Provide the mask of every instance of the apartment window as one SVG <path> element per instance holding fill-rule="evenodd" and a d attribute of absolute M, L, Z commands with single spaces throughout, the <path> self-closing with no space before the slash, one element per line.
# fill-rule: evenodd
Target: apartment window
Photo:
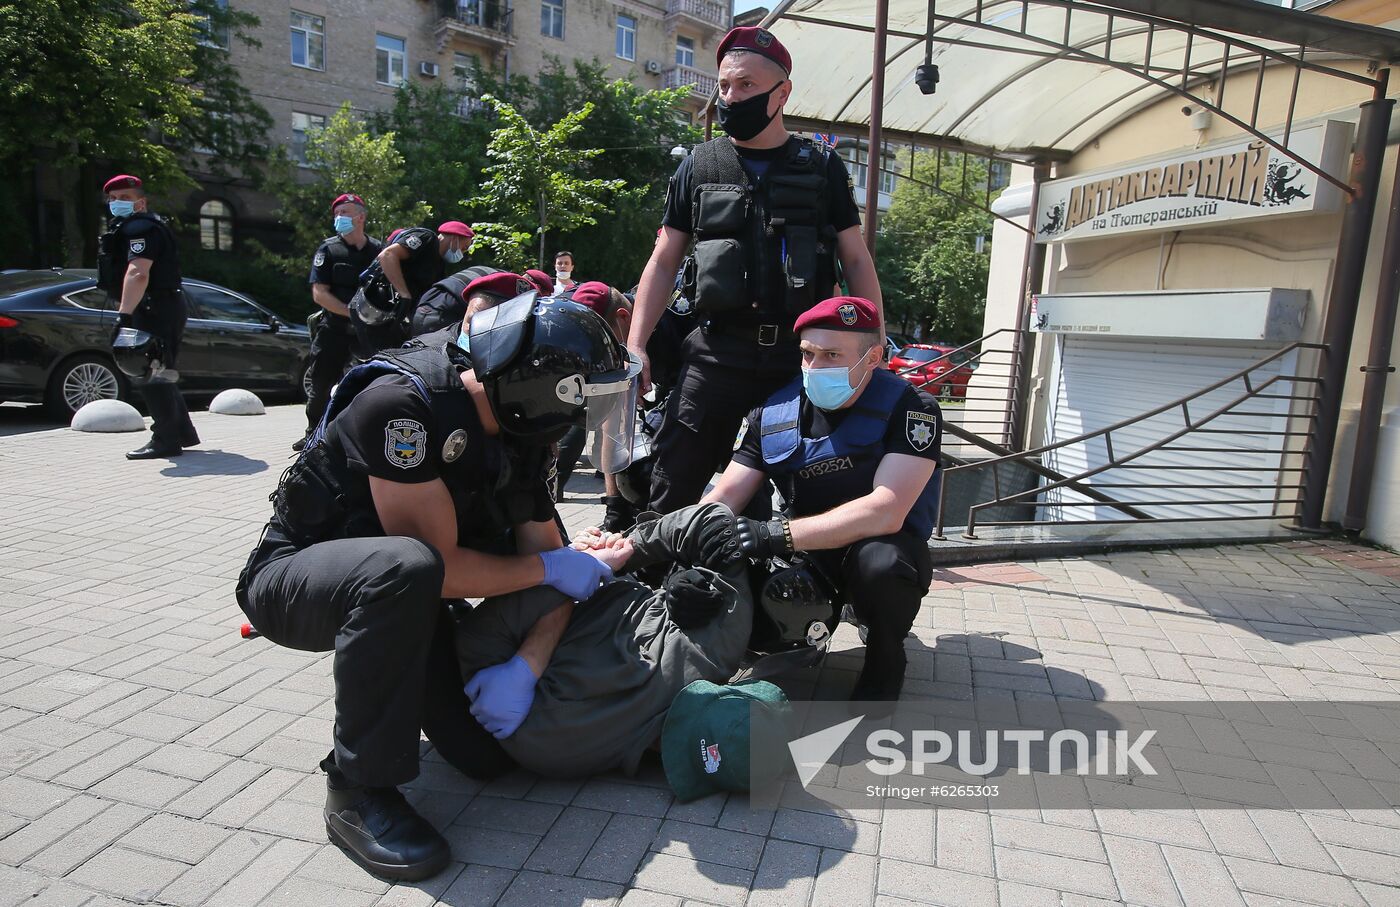
<path fill-rule="evenodd" d="M 295 66 L 324 71 L 324 18 L 292 10 L 290 14 L 290 33 L 291 63 Z"/>
<path fill-rule="evenodd" d="M 230 31 L 227 25 L 215 25 L 210 14 L 211 10 L 226 11 L 228 0 L 191 0 L 190 7 L 195 17 L 199 44 L 226 50 L 230 47 Z"/>
<path fill-rule="evenodd" d="M 376 78 L 379 83 L 398 87 L 406 80 L 406 39 L 383 34 L 376 34 Z"/>
<path fill-rule="evenodd" d="M 233 251 L 233 226 L 232 209 L 228 203 L 219 199 L 212 199 L 201 205 L 199 214 L 201 247 L 206 250 L 225 251 Z"/>
<path fill-rule="evenodd" d="M 693 39 L 686 37 L 678 37 L 676 42 L 675 63 L 680 66 L 693 67 L 695 59 L 695 45 Z"/>
<path fill-rule="evenodd" d="M 456 111 L 459 116 L 466 116 L 481 108 L 481 103 L 477 96 L 478 92 L 476 77 L 480 67 L 479 57 L 474 54 L 454 52 L 452 70 L 457 89 L 461 94 Z"/>
<path fill-rule="evenodd" d="M 541 0 L 541 34 L 552 38 L 563 39 L 564 35 L 564 17 L 565 13 L 564 0 Z"/>
<path fill-rule="evenodd" d="M 308 132 L 325 128 L 326 120 L 325 116 L 300 112 L 292 112 L 292 134 L 291 157 L 301 164 L 307 163 L 306 150 Z"/>
<path fill-rule="evenodd" d="M 632 61 L 636 59 L 636 31 L 637 21 L 634 17 L 618 14 L 616 22 L 616 43 L 615 52 L 617 57 L 625 60 Z"/>

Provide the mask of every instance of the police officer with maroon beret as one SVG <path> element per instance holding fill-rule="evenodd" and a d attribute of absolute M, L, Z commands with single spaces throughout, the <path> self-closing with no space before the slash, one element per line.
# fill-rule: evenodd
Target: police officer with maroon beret
<path fill-rule="evenodd" d="M 365 233 L 366 205 L 360 196 L 350 193 L 338 195 L 331 205 L 335 234 L 322 242 L 314 254 L 309 280 L 313 300 L 319 307 L 311 344 L 311 387 L 306 406 L 307 436 L 316 428 L 327 405 L 331 389 L 345 371 L 351 359 L 353 336 L 348 307 L 359 284 L 359 276 L 376 258 L 383 247 L 383 243 Z M 302 450 L 306 441 L 305 436 L 293 444 L 293 450 Z"/>
<path fill-rule="evenodd" d="M 725 464 L 744 414 L 796 376 L 800 360 L 793 323 L 797 315 L 831 294 L 839 279 L 879 309 L 881 296 L 874 265 L 863 241 L 848 175 L 840 158 L 812 142 L 787 133 L 781 112 L 792 91 L 790 53 L 770 31 L 755 26 L 732 29 L 718 45 L 719 82 L 718 123 L 726 134 L 696 147 L 672 176 L 660 235 L 640 283 L 628 344 L 638 356 L 645 357 L 649 339 L 673 297 L 675 275 L 689 249 L 683 293 L 704 325 L 685 339 L 677 388 L 670 395 L 656 446 L 651 506 L 666 513 L 697 501 L 714 472 Z"/>
<path fill-rule="evenodd" d="M 175 236 L 165 220 L 147 210 L 147 199 L 141 179 L 125 174 L 112 177 L 103 186 L 113 220 L 99 242 L 98 285 L 117 301 L 117 322 L 113 345 L 130 344 L 136 338 L 150 352 L 135 374 L 127 373 L 143 397 L 153 422 L 151 440 L 125 456 L 132 461 L 180 456 L 184 448 L 199 444 L 199 438 L 178 388 L 177 358 L 187 317 Z"/>
<path fill-rule="evenodd" d="M 783 518 L 762 523 L 741 517 L 736 533 L 741 545 L 754 559 L 789 558 L 797 551 L 810 558 L 853 606 L 857 621 L 867 629 L 865 663 L 851 698 L 861 700 L 897 700 L 906 668 L 904 642 L 932 579 L 928 546 L 938 499 L 937 467 L 943 423 L 935 399 L 885 369 L 878 308 L 868 299 L 841 296 L 825 300 L 800 316 L 793 325 L 800 338 L 801 376 L 749 413 L 747 429 L 729 465 L 705 501 L 718 501 L 738 512 L 769 478 L 778 484 L 788 508 Z"/>

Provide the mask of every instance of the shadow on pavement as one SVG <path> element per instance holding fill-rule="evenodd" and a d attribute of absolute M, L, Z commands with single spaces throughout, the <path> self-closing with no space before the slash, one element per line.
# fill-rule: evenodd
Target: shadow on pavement
<path fill-rule="evenodd" d="M 268 465 L 265 461 L 253 459 L 239 454 L 216 450 L 186 450 L 183 456 L 161 471 L 161 476 L 184 477 L 218 475 L 238 476 L 256 474 L 268 469 Z"/>
<path fill-rule="evenodd" d="M 0 437 L 12 436 L 27 433 L 67 427 L 67 423 L 54 417 L 41 405 L 0 404 Z"/>

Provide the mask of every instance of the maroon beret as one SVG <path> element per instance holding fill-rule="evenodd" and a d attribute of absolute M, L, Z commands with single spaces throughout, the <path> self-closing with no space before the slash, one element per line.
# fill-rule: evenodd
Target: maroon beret
<path fill-rule="evenodd" d="M 599 281 L 588 281 L 574 287 L 569 298 L 574 302 L 586 306 L 605 318 L 612 308 L 611 290 L 609 286 Z"/>
<path fill-rule="evenodd" d="M 114 190 L 133 188 L 141 188 L 143 184 L 141 179 L 132 175 L 123 174 L 111 177 L 103 186 L 103 192 L 108 193 Z"/>
<path fill-rule="evenodd" d="M 332 212 L 339 206 L 344 203 L 351 203 L 359 206 L 363 208 L 367 207 L 361 197 L 352 193 L 345 193 L 338 196 L 332 203 L 331 208 Z"/>
<path fill-rule="evenodd" d="M 879 326 L 879 317 L 877 307 L 868 299 L 851 296 L 839 296 L 822 301 L 798 317 L 794 325 L 794 331 L 799 332 L 807 328 L 821 328 L 825 329 L 875 332 Z"/>
<path fill-rule="evenodd" d="M 396 228 L 388 234 L 385 240 L 385 244 L 392 244 L 397 236 L 404 231 L 405 228 Z"/>
<path fill-rule="evenodd" d="M 723 38 L 718 47 L 716 55 L 717 64 L 722 61 L 725 55 L 732 50 L 747 50 L 765 57 L 778 64 L 789 75 L 792 69 L 791 55 L 782 43 L 769 30 L 758 27 L 745 26 L 734 28 Z"/>
<path fill-rule="evenodd" d="M 505 299 L 510 299 L 536 288 L 531 282 L 517 274 L 506 272 L 500 272 L 479 277 L 471 281 L 462 291 L 462 298 L 466 300 L 476 293 L 486 293 Z"/>
<path fill-rule="evenodd" d="M 528 269 L 525 273 L 525 277 L 535 285 L 543 295 L 552 295 L 554 291 L 554 281 L 550 276 L 541 270 L 537 269 Z"/>
<path fill-rule="evenodd" d="M 438 226 L 437 231 L 440 234 L 457 235 L 470 239 L 474 237 L 474 231 L 464 223 L 457 221 L 447 221 Z"/>

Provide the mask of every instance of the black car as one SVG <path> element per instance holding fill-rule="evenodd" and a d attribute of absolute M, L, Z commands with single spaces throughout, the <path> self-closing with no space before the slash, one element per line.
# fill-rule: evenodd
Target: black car
<path fill-rule="evenodd" d="M 78 269 L 0 272 L 0 401 L 43 402 L 55 416 L 67 419 L 81 406 L 96 399 L 131 399 L 130 384 L 111 359 L 110 346 L 116 310 L 96 284 L 95 271 Z M 180 387 L 187 396 L 206 397 L 233 386 L 263 394 L 305 394 L 309 361 L 310 332 L 303 326 L 292 326 L 241 294 L 203 281 L 184 279 L 183 285 L 190 312 L 179 356 Z"/>

